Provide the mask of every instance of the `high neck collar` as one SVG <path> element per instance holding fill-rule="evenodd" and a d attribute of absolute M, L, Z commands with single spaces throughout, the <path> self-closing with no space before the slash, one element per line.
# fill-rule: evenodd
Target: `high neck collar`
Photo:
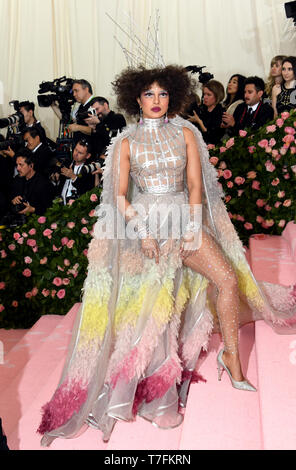
<path fill-rule="evenodd" d="M 139 124 L 143 126 L 143 128 L 151 130 L 163 127 L 166 123 L 165 122 L 165 118 L 163 115 L 163 117 L 155 119 L 153 119 L 143 118 L 143 124 Z"/>

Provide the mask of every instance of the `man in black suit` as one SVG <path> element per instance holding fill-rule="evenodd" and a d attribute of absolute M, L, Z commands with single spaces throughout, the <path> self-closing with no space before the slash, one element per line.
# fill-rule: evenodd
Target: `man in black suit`
<path fill-rule="evenodd" d="M 24 140 L 27 144 L 27 148 L 32 152 L 32 158 L 34 162 L 34 170 L 48 178 L 51 171 L 52 161 L 54 156 L 54 152 L 44 143 L 41 141 L 41 137 L 38 128 L 32 127 L 27 129 L 24 135 Z"/>
<path fill-rule="evenodd" d="M 71 199 L 75 199 L 90 190 L 95 186 L 95 176 L 91 173 L 91 169 L 87 165 L 89 158 L 90 160 L 91 155 L 89 143 L 85 140 L 81 139 L 76 145 L 73 151 L 73 161 L 69 168 L 62 166 L 60 174 L 56 173 L 53 176 L 59 188 L 59 192 L 62 197 L 65 205 Z"/>
<path fill-rule="evenodd" d="M 233 116 L 227 113 L 223 113 L 223 121 L 224 127 L 228 129 L 228 133 L 230 136 L 234 136 L 238 135 L 240 130 L 250 129 L 255 131 L 264 125 L 269 121 L 273 120 L 274 114 L 273 108 L 267 103 L 263 103 L 262 99 L 264 94 L 265 86 L 264 82 L 260 77 L 248 77 L 245 82 L 245 87 L 244 102 L 237 106 Z"/>

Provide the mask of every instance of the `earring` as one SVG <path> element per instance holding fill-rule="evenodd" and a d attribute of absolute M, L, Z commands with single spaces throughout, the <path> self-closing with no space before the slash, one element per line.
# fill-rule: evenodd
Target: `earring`
<path fill-rule="evenodd" d="M 142 125 L 143 125 L 143 112 L 141 106 L 140 109 L 140 117 L 139 124 Z"/>
<path fill-rule="evenodd" d="M 166 111 L 164 122 L 167 124 L 169 121 L 168 116 Z"/>

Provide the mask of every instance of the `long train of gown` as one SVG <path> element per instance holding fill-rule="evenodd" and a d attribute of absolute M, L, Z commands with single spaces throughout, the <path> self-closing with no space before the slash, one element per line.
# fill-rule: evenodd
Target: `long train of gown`
<path fill-rule="evenodd" d="M 88 424 L 102 430 L 105 439 L 109 438 L 116 420 L 132 420 L 137 414 L 165 429 L 179 425 L 182 420 L 178 405 L 185 405 L 188 388 L 201 350 L 206 349 L 214 325 L 219 328 L 219 309 L 223 311 L 223 301 L 231 307 L 230 290 L 239 291 L 240 307 L 240 324 L 262 318 L 280 333 L 294 333 L 296 324 L 294 290 L 270 285 L 259 285 L 255 280 L 246 261 L 243 248 L 228 216 L 222 200 L 223 194 L 217 182 L 216 172 L 209 162 L 208 152 L 199 132 L 190 123 L 178 117 L 166 123 L 162 120 L 145 120 L 144 125 L 130 125 L 114 140 L 109 148 L 104 174 L 104 186 L 93 237 L 88 250 L 89 267 L 83 290 L 83 299 L 75 324 L 66 362 L 59 384 L 52 398 L 44 407 L 39 432 L 43 434 L 42 445 L 49 445 L 55 437 L 72 438 Z M 198 262 L 185 267 L 180 256 L 180 240 L 161 236 L 160 226 L 167 222 L 172 227 L 173 222 L 168 212 L 166 221 L 161 220 L 156 229 L 160 250 L 159 264 L 143 255 L 140 241 L 127 239 L 116 234 L 113 238 L 107 235 L 110 226 L 116 230 L 121 217 L 116 210 L 120 168 L 120 150 L 123 139 L 129 140 L 131 166 L 128 199 L 135 206 L 139 203 L 154 221 L 161 206 L 180 208 L 189 201 L 186 180 L 186 148 L 183 132 L 184 127 L 191 129 L 197 140 L 202 168 L 203 180 L 203 241 Z M 281 305 L 271 305 L 273 291 L 281 301 Z M 231 316 L 227 328 L 231 327 Z"/>

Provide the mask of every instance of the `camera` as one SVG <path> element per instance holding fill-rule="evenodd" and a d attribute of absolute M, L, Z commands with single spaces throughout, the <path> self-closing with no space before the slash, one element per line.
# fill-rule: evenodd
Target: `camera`
<path fill-rule="evenodd" d="M 24 121 L 24 117 L 20 110 L 21 106 L 22 106 L 28 102 L 26 102 L 20 103 L 19 101 L 15 100 L 9 102 L 9 105 L 14 107 L 15 113 L 6 118 L 4 118 L 0 119 L 0 128 L 3 128 L 11 126 L 17 124 L 22 124 Z"/>
<path fill-rule="evenodd" d="M 97 116 L 95 108 L 91 107 L 85 112 L 81 113 L 78 114 L 79 120 L 83 120 L 93 116 Z"/>
<path fill-rule="evenodd" d="M 25 144 L 24 143 L 22 135 L 18 134 L 10 134 L 6 140 L 4 140 L 0 141 L 0 151 L 3 150 L 7 150 L 9 147 L 15 152 L 21 147 Z"/>
<path fill-rule="evenodd" d="M 51 82 L 47 81 L 42 82 L 39 86 L 38 94 L 37 99 L 40 107 L 50 107 L 55 101 L 58 102 L 60 110 L 62 114 L 62 119 L 66 124 L 70 119 L 71 108 L 75 101 L 72 94 L 73 79 L 64 77 L 56 79 Z M 49 92 L 51 92 L 51 94 L 44 95 Z"/>
<path fill-rule="evenodd" d="M 83 176 L 86 174 L 92 173 L 97 170 L 101 168 L 101 164 L 98 162 L 91 162 L 93 163 L 85 164 L 84 164 L 78 176 L 79 177 Z"/>
<path fill-rule="evenodd" d="M 202 66 L 202 67 L 194 65 L 193 66 L 189 66 L 185 67 L 185 69 L 193 74 L 199 74 L 199 82 L 203 84 L 203 85 L 210 81 L 215 76 L 209 73 L 203 72 L 201 71 L 207 66 Z"/>
<path fill-rule="evenodd" d="M 29 203 L 28 202 L 26 199 L 22 198 L 22 202 L 17 204 L 12 205 L 12 212 L 17 214 L 26 208 L 25 203 Z"/>

